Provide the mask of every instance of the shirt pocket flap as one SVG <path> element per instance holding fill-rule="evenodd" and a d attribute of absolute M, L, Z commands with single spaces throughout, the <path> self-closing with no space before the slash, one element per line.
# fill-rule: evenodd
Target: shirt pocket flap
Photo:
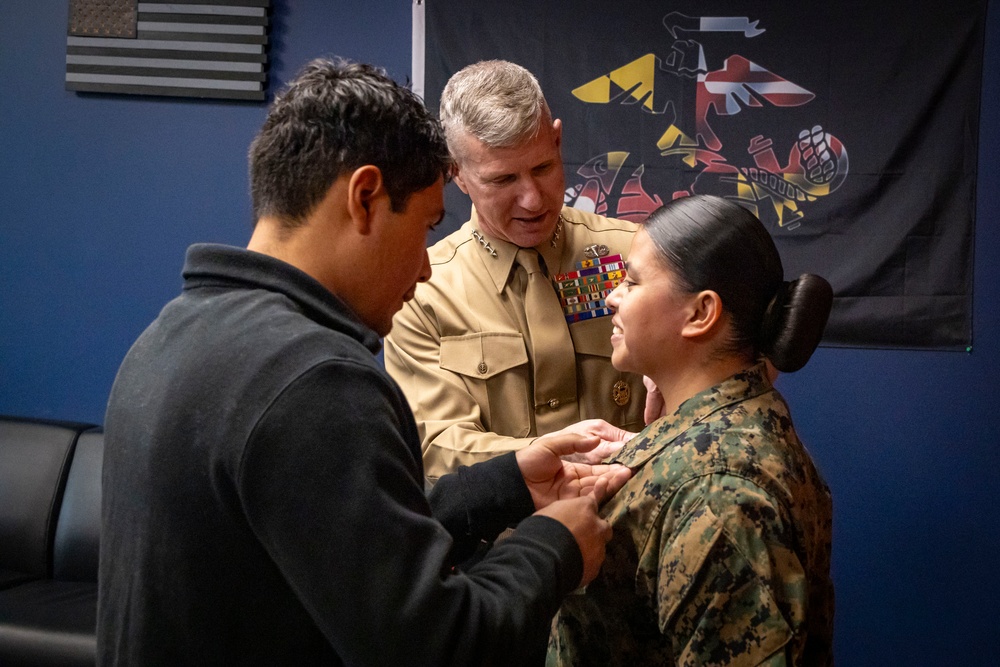
<path fill-rule="evenodd" d="M 463 375 L 485 380 L 512 368 L 529 363 L 523 338 L 521 333 L 483 332 L 459 336 L 445 337 L 441 338 L 440 368 Z"/>
<path fill-rule="evenodd" d="M 612 327 L 610 315 L 569 324 L 569 328 L 576 352 L 582 354 L 611 357 L 613 350 L 610 340 Z"/>

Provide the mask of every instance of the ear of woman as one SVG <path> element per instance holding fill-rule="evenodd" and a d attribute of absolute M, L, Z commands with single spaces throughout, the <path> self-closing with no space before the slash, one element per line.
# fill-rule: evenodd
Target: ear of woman
<path fill-rule="evenodd" d="M 721 327 L 722 313 L 722 304 L 721 299 L 715 291 L 709 290 L 704 290 L 692 296 L 690 303 L 690 310 L 681 332 L 682 336 L 689 339 L 701 338 L 713 333 Z"/>

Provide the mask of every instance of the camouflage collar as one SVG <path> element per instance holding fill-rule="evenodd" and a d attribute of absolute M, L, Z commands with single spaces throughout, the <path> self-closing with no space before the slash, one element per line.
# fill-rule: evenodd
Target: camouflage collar
<path fill-rule="evenodd" d="M 764 363 L 760 362 L 754 366 L 739 372 L 720 383 L 695 395 L 682 403 L 674 413 L 654 421 L 621 449 L 611 462 L 624 464 L 634 471 L 640 468 L 658 453 L 673 443 L 676 438 L 717 411 L 731 405 L 760 395 L 774 389 L 767 377 Z"/>

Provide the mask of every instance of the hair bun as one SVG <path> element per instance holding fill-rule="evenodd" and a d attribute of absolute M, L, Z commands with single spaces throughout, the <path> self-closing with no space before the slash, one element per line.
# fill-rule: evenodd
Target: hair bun
<path fill-rule="evenodd" d="M 797 280 L 781 283 L 768 307 L 762 322 L 760 349 L 780 372 L 793 372 L 799 370 L 806 364 L 820 342 L 832 307 L 833 291 L 828 281 L 814 274 L 803 274 Z"/>

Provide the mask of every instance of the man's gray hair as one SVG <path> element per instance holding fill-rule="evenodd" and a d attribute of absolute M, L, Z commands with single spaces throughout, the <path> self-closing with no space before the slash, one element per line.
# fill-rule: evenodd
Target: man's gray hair
<path fill-rule="evenodd" d="M 489 147 L 504 148 L 518 145 L 536 135 L 542 123 L 550 118 L 550 113 L 537 79 L 525 67 L 506 61 L 493 60 L 479 62 L 465 67 L 450 78 L 441 96 L 440 118 L 452 156 L 456 158 L 457 142 L 463 133 L 468 133 Z"/>

